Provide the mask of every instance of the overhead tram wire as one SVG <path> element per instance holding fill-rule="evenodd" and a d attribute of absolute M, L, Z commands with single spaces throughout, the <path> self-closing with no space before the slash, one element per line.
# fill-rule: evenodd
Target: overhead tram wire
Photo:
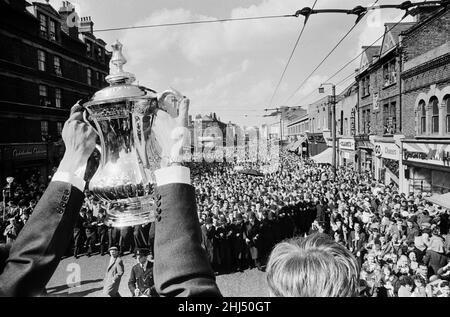
<path fill-rule="evenodd" d="M 389 32 L 402 22 L 406 17 L 405 15 L 404 17 L 390 28 L 383 33 L 383 35 L 376 39 L 373 43 L 368 46 L 360 53 L 345 64 L 337 71 L 331 76 L 323 82 L 328 82 L 335 77 L 352 63 L 360 57 L 369 49 L 372 47 L 380 40 Z M 305 99 L 310 96 L 316 91 L 312 90 L 306 97 L 302 97 L 302 99 Z"/>
<path fill-rule="evenodd" d="M 292 17 L 295 18 L 299 17 L 295 14 L 287 14 L 283 15 L 276 15 L 262 16 L 252 17 L 232 18 L 209 20 L 191 21 L 170 23 L 156 24 L 136 26 L 123 27 L 100 29 L 92 31 L 95 32 L 100 32 L 115 31 L 135 29 L 153 28 L 166 27 L 178 26 L 189 25 L 201 24 L 214 23 L 219 23 L 235 21 L 261 20 L 267 19 L 290 18 Z"/>
<path fill-rule="evenodd" d="M 332 49 L 322 60 L 315 68 L 305 79 L 296 89 L 288 98 L 284 103 L 285 106 L 295 95 L 306 83 L 312 76 L 323 64 L 340 45 L 350 34 L 356 27 L 362 19 L 358 19 L 357 21 L 338 42 Z M 380 1 L 378 0 L 372 5 L 374 6 Z"/>
<path fill-rule="evenodd" d="M 376 39 L 372 44 L 368 46 L 360 53 L 343 66 L 336 72 L 325 81 L 329 81 L 332 79 L 337 75 L 343 70 L 346 68 L 353 62 L 363 55 L 368 49 L 372 47 L 380 40 L 389 32 L 401 23 L 406 17 L 405 15 L 404 17 L 390 28 L 383 33 L 383 35 Z"/>
<path fill-rule="evenodd" d="M 308 19 L 305 19 L 304 23 L 299 34 L 297 38 L 294 46 L 291 52 L 287 62 L 285 66 L 281 76 L 274 91 L 270 100 L 269 105 L 271 108 L 274 99 L 283 80 L 287 70 L 289 66 L 296 49 L 307 25 Z M 313 10 L 316 5 L 318 0 L 315 0 L 314 4 L 313 4 L 312 8 Z"/>

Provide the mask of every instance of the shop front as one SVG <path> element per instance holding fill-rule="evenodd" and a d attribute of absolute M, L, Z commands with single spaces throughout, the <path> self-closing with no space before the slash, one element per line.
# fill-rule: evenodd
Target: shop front
<path fill-rule="evenodd" d="M 356 148 L 357 153 L 356 156 L 356 164 L 360 172 L 369 172 L 374 173 L 373 155 L 374 149 L 374 143 L 370 140 L 368 135 L 362 135 L 358 136 L 355 136 Z"/>
<path fill-rule="evenodd" d="M 355 142 L 354 138 L 341 138 L 338 143 L 339 147 L 338 148 L 339 161 L 338 162 L 339 166 L 352 166 L 356 169 L 356 164 L 355 166 L 356 161 Z"/>
<path fill-rule="evenodd" d="M 307 133 L 307 148 L 308 146 L 307 153 L 309 154 L 309 158 L 317 155 L 324 151 L 328 148 L 326 141 L 322 133 Z"/>
<path fill-rule="evenodd" d="M 1 182 L 3 184 L 6 177 L 13 176 L 17 182 L 22 183 L 34 174 L 41 183 L 45 183 L 47 180 L 49 172 L 48 159 L 48 145 L 45 143 L 23 143 L 21 144 L 0 144 L 2 155 L 0 170 Z"/>
<path fill-rule="evenodd" d="M 399 161 L 401 158 L 400 153 L 400 149 L 393 139 L 389 140 L 379 140 L 375 141 L 374 148 L 374 161 L 375 179 L 388 186 L 392 181 L 398 185 L 399 185 Z"/>
<path fill-rule="evenodd" d="M 428 192 L 439 194 L 444 194 L 450 192 L 450 140 L 436 140 L 430 139 L 428 140 L 403 140 L 402 145 L 402 154 L 403 164 L 406 166 L 405 177 L 408 182 L 409 192 L 415 191 Z"/>

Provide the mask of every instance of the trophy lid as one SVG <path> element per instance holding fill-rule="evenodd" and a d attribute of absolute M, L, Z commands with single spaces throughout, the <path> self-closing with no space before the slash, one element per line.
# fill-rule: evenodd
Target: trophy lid
<path fill-rule="evenodd" d="M 110 86 L 96 92 L 88 102 L 87 104 L 92 104 L 108 102 L 119 99 L 134 98 L 157 98 L 156 92 L 145 87 L 132 84 L 135 80 L 135 75 L 129 72 L 123 71 L 123 65 L 127 63 L 127 61 L 123 55 L 122 50 L 123 46 L 117 39 L 116 42 L 111 45 L 113 51 L 109 66 L 110 74 L 105 79 L 110 85 Z"/>

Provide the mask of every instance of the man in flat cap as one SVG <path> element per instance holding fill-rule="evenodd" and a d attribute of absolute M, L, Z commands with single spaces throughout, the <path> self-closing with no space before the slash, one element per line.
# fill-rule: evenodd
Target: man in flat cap
<path fill-rule="evenodd" d="M 124 273 L 124 265 L 122 260 L 119 256 L 119 249 L 115 246 L 109 247 L 109 252 L 111 256 L 110 260 L 105 277 L 104 282 L 104 287 L 103 291 L 106 296 L 115 297 L 122 297 L 119 293 L 119 288 L 121 279 Z"/>
<path fill-rule="evenodd" d="M 153 261 L 148 259 L 149 253 L 148 249 L 141 248 L 136 250 L 137 264 L 133 266 L 130 276 L 128 284 L 130 290 L 133 297 L 157 297 L 158 295 L 155 288 L 153 276 Z M 154 256 L 150 254 L 151 258 Z"/>

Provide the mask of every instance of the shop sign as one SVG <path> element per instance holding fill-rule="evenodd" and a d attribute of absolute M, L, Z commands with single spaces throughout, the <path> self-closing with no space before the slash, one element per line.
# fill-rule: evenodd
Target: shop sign
<path fill-rule="evenodd" d="M 347 150 L 354 151 L 355 149 L 355 143 L 354 139 L 340 139 L 339 142 L 339 148 L 343 150 Z"/>
<path fill-rule="evenodd" d="M 16 161 L 25 160 L 32 160 L 47 159 L 47 146 L 44 144 L 22 144 L 20 145 L 12 145 L 4 148 L 5 154 L 5 160 L 7 155 L 9 159 Z"/>
<path fill-rule="evenodd" d="M 403 142 L 403 160 L 405 161 L 425 163 L 434 165 L 445 166 L 450 166 L 450 143 L 445 144 L 429 143 L 413 143 Z"/>
<path fill-rule="evenodd" d="M 374 151 L 376 156 L 384 158 L 398 161 L 400 157 L 399 156 L 400 150 L 396 144 L 394 143 L 375 143 Z"/>

